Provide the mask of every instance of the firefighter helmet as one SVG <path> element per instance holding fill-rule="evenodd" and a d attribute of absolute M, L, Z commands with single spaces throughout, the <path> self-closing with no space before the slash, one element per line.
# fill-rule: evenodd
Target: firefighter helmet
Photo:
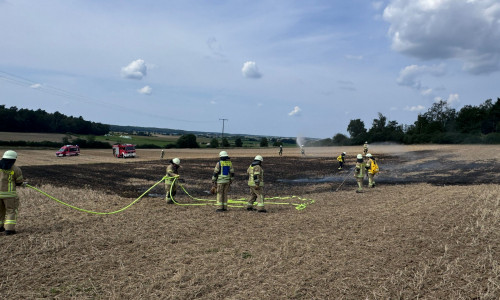
<path fill-rule="evenodd" d="M 363 159 L 363 158 L 362 154 L 358 154 L 357 157 L 357 159 Z"/>
<path fill-rule="evenodd" d="M 346 152 L 342 152 L 343 155 L 346 155 Z"/>
<path fill-rule="evenodd" d="M 174 158 L 173 160 L 172 158 L 172 162 L 177 165 L 180 165 L 180 159 L 178 158 Z"/>
<path fill-rule="evenodd" d="M 371 158 L 372 156 L 369 152 L 368 154 L 367 152 L 366 157 Z"/>
<path fill-rule="evenodd" d="M 255 160 L 261 161 L 262 162 L 263 161 L 263 157 L 261 155 L 257 155 L 254 159 Z"/>
<path fill-rule="evenodd" d="M 220 157 L 228 157 L 228 153 L 225 151 L 221 151 L 219 154 Z"/>
<path fill-rule="evenodd" d="M 17 153 L 15 151 L 11 150 L 8 150 L 4 153 L 2 158 L 7 159 L 17 159 Z"/>

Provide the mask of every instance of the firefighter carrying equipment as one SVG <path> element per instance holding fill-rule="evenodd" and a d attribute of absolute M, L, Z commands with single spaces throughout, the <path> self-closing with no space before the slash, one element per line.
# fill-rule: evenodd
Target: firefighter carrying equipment
<path fill-rule="evenodd" d="M 11 150 L 8 150 L 4 153 L 2 158 L 7 159 L 17 159 L 17 153 L 15 151 Z"/>
<path fill-rule="evenodd" d="M 379 172 L 379 168 L 378 165 L 374 159 L 370 158 L 369 165 L 370 163 L 370 168 L 368 169 L 368 173 L 375 175 L 376 174 Z"/>

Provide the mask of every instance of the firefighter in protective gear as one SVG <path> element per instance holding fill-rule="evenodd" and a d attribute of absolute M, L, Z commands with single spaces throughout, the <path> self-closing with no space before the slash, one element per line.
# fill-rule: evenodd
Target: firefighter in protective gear
<path fill-rule="evenodd" d="M 357 156 L 357 160 L 354 172 L 354 177 L 356 178 L 358 186 L 358 188 L 356 191 L 357 193 L 361 193 L 362 191 L 363 183 L 365 168 L 365 163 L 364 163 L 362 154 L 358 154 Z"/>
<path fill-rule="evenodd" d="M 341 155 L 338 156 L 337 159 L 339 163 L 339 168 L 337 169 L 342 170 L 343 168 L 343 166 L 345 162 L 345 158 L 346 152 L 342 152 Z"/>
<path fill-rule="evenodd" d="M 0 232 L 5 231 L 5 235 L 11 235 L 16 233 L 15 228 L 17 220 L 19 201 L 16 190 L 16 186 L 24 185 L 22 172 L 20 168 L 14 165 L 17 159 L 17 152 L 9 150 L 4 153 L 2 158 L 0 161 Z"/>
<path fill-rule="evenodd" d="M 304 145 L 301 145 L 300 147 L 301 155 L 304 156 L 305 156 L 305 152 Z"/>
<path fill-rule="evenodd" d="M 279 156 L 282 156 L 283 152 L 283 147 L 281 144 L 279 147 Z"/>
<path fill-rule="evenodd" d="M 363 153 L 365 156 L 368 152 L 368 143 L 366 140 L 363 146 Z"/>
<path fill-rule="evenodd" d="M 263 161 L 263 156 L 257 155 L 252 163 L 247 170 L 247 173 L 249 176 L 248 184 L 250 188 L 250 192 L 251 196 L 247 204 L 247 211 L 254 211 L 253 205 L 257 200 L 257 211 L 263 213 L 267 212 L 264 206 L 264 196 L 263 189 L 264 183 L 263 174 L 263 170 L 261 165 Z"/>
<path fill-rule="evenodd" d="M 375 158 L 369 153 L 367 153 L 366 156 L 368 159 L 368 160 L 365 167 L 367 172 L 369 182 L 368 185 L 370 188 L 374 188 L 375 187 L 375 183 L 374 178 L 375 175 L 372 170 L 372 164 L 375 164 Z"/>
<path fill-rule="evenodd" d="M 212 183 L 217 185 L 217 207 L 216 212 L 222 212 L 227 211 L 228 194 L 230 186 L 233 180 L 234 176 L 234 171 L 231 160 L 226 151 L 221 151 L 219 154 L 220 159 L 215 166 L 214 171 L 212 178 Z"/>
<path fill-rule="evenodd" d="M 179 158 L 175 158 L 171 160 L 170 160 L 168 165 L 166 169 L 166 174 L 167 178 L 165 180 L 165 187 L 166 195 L 165 199 L 168 205 L 169 204 L 174 204 L 176 192 L 178 184 L 178 179 L 179 175 L 178 170 L 180 166 L 180 160 Z"/>

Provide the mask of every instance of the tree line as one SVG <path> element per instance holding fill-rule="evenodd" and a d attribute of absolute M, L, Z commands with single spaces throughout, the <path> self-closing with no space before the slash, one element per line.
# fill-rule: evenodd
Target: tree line
<path fill-rule="evenodd" d="M 56 111 L 55 113 L 47 113 L 46 111 L 39 109 L 35 111 L 27 109 L 19 109 L 15 106 L 8 108 L 4 105 L 0 105 L 0 118 L 3 122 L 0 122 L 0 131 L 11 132 L 26 132 L 49 133 L 70 133 L 79 134 L 102 135 L 109 133 L 110 129 L 110 125 L 83 120 L 81 116 L 77 118 L 72 116 L 67 116 Z"/>
<path fill-rule="evenodd" d="M 319 140 L 308 144 L 317 146 L 338 145 L 357 145 L 362 144 L 366 141 L 370 143 L 379 142 L 391 142 L 407 144 L 422 144 L 426 143 L 447 144 L 472 144 L 476 143 L 493 144 L 500 144 L 500 97 L 494 102 L 490 99 L 477 106 L 467 105 L 457 111 L 449 106 L 447 101 L 442 100 L 433 104 L 427 112 L 418 115 L 417 120 L 411 125 L 402 125 L 395 121 L 389 121 L 382 113 L 378 113 L 378 118 L 373 120 L 371 128 L 367 130 L 363 121 L 359 119 L 350 120 L 347 130 L 350 136 L 338 133 L 330 139 Z"/>

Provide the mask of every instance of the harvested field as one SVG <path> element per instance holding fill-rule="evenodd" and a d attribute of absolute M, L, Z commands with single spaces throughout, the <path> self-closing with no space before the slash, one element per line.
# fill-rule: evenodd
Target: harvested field
<path fill-rule="evenodd" d="M 231 191 L 232 199 L 247 197 L 245 171 L 255 154 L 263 154 L 267 197 L 299 195 L 316 201 L 300 211 L 289 205 L 267 205 L 268 214 L 249 212 L 239 207 L 231 207 L 227 213 L 217 214 L 213 206 L 187 206 L 165 205 L 162 187 L 155 188 L 144 198 L 122 213 L 103 216 L 83 213 L 64 206 L 30 189 L 20 189 L 21 205 L 16 236 L 0 236 L 0 255 L 4 258 L 0 292 L 5 299 L 37 298 L 118 299 L 142 298 L 151 299 L 361 299 L 414 298 L 439 299 L 497 299 L 500 295 L 500 182 L 498 149 L 493 146 L 375 146 L 369 148 L 377 158 L 382 172 L 376 177 L 377 187 L 360 194 L 354 193 L 355 183 L 350 172 L 359 147 L 306 148 L 306 157 L 300 157 L 297 150 L 285 148 L 283 157 L 277 157 L 277 149 L 229 149 L 237 175 Z M 86 209 L 109 212 L 126 206 L 164 175 L 166 160 L 159 160 L 159 150 L 138 150 L 138 159 L 114 159 L 108 150 L 83 150 L 80 157 L 56 158 L 52 150 L 20 150 L 18 164 L 31 184 L 64 201 Z M 218 151 L 208 149 L 175 151 L 166 149 L 166 157 L 181 157 L 181 177 L 187 190 L 195 197 L 212 198 L 207 192 Z M 348 152 L 345 171 L 338 171 L 335 158 L 342 150 Z M 176 199 L 181 203 L 194 203 L 182 193 Z"/>

